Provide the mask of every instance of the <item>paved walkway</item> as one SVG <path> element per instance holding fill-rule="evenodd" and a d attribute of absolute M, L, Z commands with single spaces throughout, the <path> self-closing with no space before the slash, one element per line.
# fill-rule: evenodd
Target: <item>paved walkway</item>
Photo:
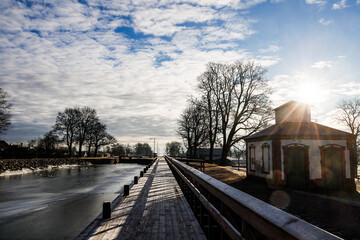
<path fill-rule="evenodd" d="M 130 195 L 126 197 L 113 209 L 112 218 L 105 220 L 101 220 L 96 223 L 97 227 L 90 227 L 79 236 L 78 239 L 206 239 L 205 235 L 202 230 L 195 217 L 172 173 L 164 159 L 160 159 L 155 162 L 145 175 L 139 179 L 139 184 L 134 185 L 130 190 Z"/>

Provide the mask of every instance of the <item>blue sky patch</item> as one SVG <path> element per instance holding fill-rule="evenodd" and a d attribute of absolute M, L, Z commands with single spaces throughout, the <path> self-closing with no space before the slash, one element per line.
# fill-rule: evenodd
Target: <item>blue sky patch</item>
<path fill-rule="evenodd" d="M 117 33 L 121 33 L 128 37 L 128 38 L 133 39 L 137 39 L 148 38 L 152 36 L 153 35 L 146 35 L 140 32 L 135 32 L 133 28 L 129 27 L 121 26 L 123 27 L 117 27 L 114 31 Z"/>
<path fill-rule="evenodd" d="M 163 63 L 164 62 L 173 60 L 172 59 L 172 58 L 164 53 L 160 52 L 160 53 L 157 57 L 156 55 L 155 63 L 155 67 L 161 67 Z"/>

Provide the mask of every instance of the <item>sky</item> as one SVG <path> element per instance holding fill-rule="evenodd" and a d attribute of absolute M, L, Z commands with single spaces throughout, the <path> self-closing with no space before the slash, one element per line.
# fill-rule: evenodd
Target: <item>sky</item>
<path fill-rule="evenodd" d="M 265 76 L 274 92 L 271 96 L 274 108 L 290 100 L 305 102 L 312 106 L 312 120 L 325 125 L 346 130 L 333 119 L 337 112 L 336 106 L 340 99 L 358 97 L 360 93 L 360 0 L 168 0 L 119 1 L 115 0 L 37 0 L 31 1 L 0 0 L 0 86 L 11 95 L 12 111 L 12 126 L 2 138 L 10 142 L 18 142 L 40 137 L 51 129 L 58 113 L 67 108 L 88 106 L 94 108 L 111 133 L 122 143 L 148 142 L 152 147 L 154 136 L 162 152 L 166 142 L 180 140 L 176 133 L 177 120 L 184 109 L 189 95 L 196 95 L 196 79 L 205 69 L 208 62 L 232 63 L 236 61 L 254 61 L 269 70 Z"/>

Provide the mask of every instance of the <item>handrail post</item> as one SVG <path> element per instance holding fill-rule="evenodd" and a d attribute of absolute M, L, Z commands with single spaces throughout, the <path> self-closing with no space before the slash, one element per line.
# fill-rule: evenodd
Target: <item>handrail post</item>
<path fill-rule="evenodd" d="M 106 219 L 111 218 L 111 203 L 110 201 L 106 201 L 104 202 L 103 203 L 103 219 Z"/>

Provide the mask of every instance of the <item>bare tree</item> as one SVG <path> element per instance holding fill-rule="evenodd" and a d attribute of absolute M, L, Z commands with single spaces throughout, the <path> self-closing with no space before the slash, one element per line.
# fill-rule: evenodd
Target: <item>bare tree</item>
<path fill-rule="evenodd" d="M 353 99 L 347 99 L 349 100 L 344 99 L 339 102 L 337 106 L 337 107 L 340 111 L 339 115 L 336 118 L 337 121 L 344 124 L 348 127 L 352 134 L 356 136 L 356 138 L 358 138 L 360 131 L 360 98 L 355 98 Z"/>
<path fill-rule="evenodd" d="M 236 62 L 233 64 L 218 64 L 218 70 L 212 74 L 216 74 L 215 89 L 214 93 L 220 115 L 220 126 L 222 137 L 222 153 L 220 165 L 225 165 L 228 153 L 232 146 L 240 141 L 245 137 L 248 136 L 265 127 L 273 117 L 270 105 L 269 95 L 271 91 L 264 77 L 266 70 L 262 67 L 251 62 Z"/>
<path fill-rule="evenodd" d="M 82 147 L 85 141 L 89 137 L 90 133 L 95 126 L 95 124 L 100 121 L 99 120 L 96 113 L 96 110 L 88 107 L 86 107 L 78 109 L 80 113 L 79 121 L 77 123 L 77 135 L 76 139 L 79 145 L 79 150 L 80 156 L 82 153 Z"/>
<path fill-rule="evenodd" d="M 198 88 L 202 97 L 200 106 L 204 108 L 205 119 L 206 119 L 205 123 L 207 126 L 207 131 L 209 146 L 209 161 L 212 162 L 213 158 L 213 153 L 214 147 L 217 141 L 219 130 L 220 117 L 219 110 L 219 105 L 217 102 L 216 96 L 220 95 L 220 91 L 218 82 L 220 75 L 220 71 L 223 65 L 214 63 L 209 63 L 205 72 L 198 77 Z"/>
<path fill-rule="evenodd" d="M 182 153 L 181 152 L 182 147 L 180 142 L 173 141 L 171 142 L 166 143 L 166 153 L 171 156 L 178 156 Z"/>
<path fill-rule="evenodd" d="M 113 144 L 115 144 L 117 141 L 115 137 L 106 132 L 105 133 L 99 136 L 98 141 L 95 141 L 94 144 L 95 145 L 94 150 L 94 155 L 95 157 L 97 153 L 99 148 L 103 146 L 107 146 Z"/>
<path fill-rule="evenodd" d="M 100 136 L 105 134 L 103 133 L 106 132 L 106 125 L 101 123 L 98 119 L 91 127 L 90 131 L 89 132 L 86 137 L 86 141 L 88 148 L 87 152 L 89 153 L 86 155 L 90 156 L 91 154 L 91 148 L 93 148 L 95 147 L 95 143 L 96 141 L 100 141 Z M 96 153 L 94 156 L 98 155 L 97 154 L 97 150 Z"/>
<path fill-rule="evenodd" d="M 74 109 L 66 108 L 63 112 L 59 112 L 57 118 L 56 117 L 56 122 L 53 128 L 56 133 L 63 142 L 65 142 L 68 148 L 68 152 L 69 156 L 72 156 L 73 150 L 73 145 L 76 139 L 78 123 L 80 118 L 81 113 L 80 113 L 79 109 L 75 108 Z"/>
<path fill-rule="evenodd" d="M 0 89 L 0 135 L 4 133 L 9 127 L 11 123 L 10 118 L 11 117 L 10 112 L 12 105 L 8 100 L 10 96 L 1 88 Z"/>
<path fill-rule="evenodd" d="M 43 138 L 40 139 L 40 145 L 39 147 L 44 150 L 47 156 L 50 156 L 55 153 L 58 145 L 61 142 L 58 136 L 55 132 L 56 131 L 52 130 L 44 134 Z"/>
<path fill-rule="evenodd" d="M 196 156 L 197 148 L 204 143 L 207 139 L 207 130 L 205 122 L 205 115 L 200 103 L 198 100 L 190 100 L 187 108 L 186 108 L 178 121 L 178 129 L 177 133 L 183 138 L 189 151 L 190 156 L 192 157 Z"/>
<path fill-rule="evenodd" d="M 355 137 L 356 140 L 353 144 L 353 146 L 356 164 L 355 171 L 355 176 L 357 176 L 357 170 L 358 158 L 357 158 L 359 146 L 360 144 L 358 140 L 360 132 L 360 98 L 354 98 L 352 99 L 343 99 L 338 103 L 337 107 L 340 111 L 340 113 L 336 116 L 336 120 L 343 124 L 345 124 L 351 132 Z"/>
<path fill-rule="evenodd" d="M 111 144 L 115 144 L 117 142 L 115 138 L 106 131 L 106 125 L 101 123 L 100 121 L 97 121 L 94 126 L 91 132 L 92 140 L 92 142 L 94 146 L 94 156 L 96 156 L 99 148 L 102 146 L 106 146 Z"/>

